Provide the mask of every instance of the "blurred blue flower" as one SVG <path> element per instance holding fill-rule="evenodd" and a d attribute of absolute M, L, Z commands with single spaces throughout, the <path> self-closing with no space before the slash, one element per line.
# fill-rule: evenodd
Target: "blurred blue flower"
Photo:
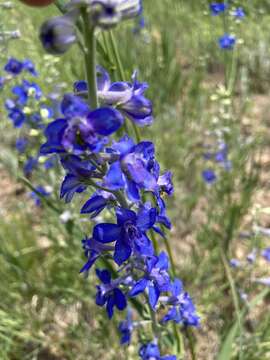
<path fill-rule="evenodd" d="M 40 185 L 35 188 L 36 192 L 34 191 L 33 190 L 30 194 L 30 196 L 34 201 L 35 205 L 40 207 L 42 205 L 41 198 L 42 197 L 48 197 L 51 193 L 47 191 L 44 187 Z M 38 191 L 38 195 L 37 193 Z"/>
<path fill-rule="evenodd" d="M 122 311 L 126 308 L 127 304 L 126 298 L 123 292 L 119 288 L 119 281 L 115 280 L 116 281 L 112 281 L 110 272 L 107 270 L 102 270 L 96 269 L 96 273 L 101 282 L 101 284 L 97 286 L 96 303 L 98 306 L 102 306 L 106 305 L 106 310 L 109 318 L 112 319 L 114 312 L 114 307 L 121 311 Z"/>
<path fill-rule="evenodd" d="M 210 169 L 207 169 L 203 171 L 202 174 L 203 179 L 206 183 L 210 184 L 214 183 L 217 179 L 217 177 L 214 171 Z"/>
<path fill-rule="evenodd" d="M 168 355 L 162 356 L 160 355 L 160 351 L 158 345 L 155 343 L 150 343 L 142 345 L 139 351 L 139 356 L 140 356 L 142 360 L 177 360 L 176 356 L 172 355 Z"/>
<path fill-rule="evenodd" d="M 236 8 L 233 12 L 233 16 L 234 16 L 239 19 L 241 19 L 245 17 L 245 13 L 242 7 L 240 7 Z"/>
<path fill-rule="evenodd" d="M 270 262 L 270 248 L 267 248 L 262 251 L 262 255 L 266 261 Z"/>
<path fill-rule="evenodd" d="M 17 139 L 16 140 L 16 145 L 15 143 L 16 148 L 19 153 L 23 153 L 25 150 L 27 146 L 28 142 L 29 141 L 25 138 L 21 137 Z"/>
<path fill-rule="evenodd" d="M 214 2 L 209 5 L 209 6 L 211 13 L 211 15 L 215 16 L 221 14 L 219 13 L 223 13 L 228 7 L 228 5 L 224 3 L 223 3 Z"/>
<path fill-rule="evenodd" d="M 234 48 L 236 41 L 235 37 L 233 35 L 225 34 L 219 38 L 219 45 L 221 49 L 228 50 L 232 50 Z"/>

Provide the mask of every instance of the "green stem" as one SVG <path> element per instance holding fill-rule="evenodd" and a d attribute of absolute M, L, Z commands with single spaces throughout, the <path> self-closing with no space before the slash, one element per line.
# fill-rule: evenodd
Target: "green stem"
<path fill-rule="evenodd" d="M 234 306 L 238 323 L 239 330 L 240 336 L 240 344 L 239 359 L 241 360 L 242 358 L 243 337 L 243 333 L 242 320 L 241 312 L 238 295 L 231 271 L 230 267 L 227 260 L 226 256 L 222 248 L 220 250 L 221 259 L 223 263 L 226 275 L 227 278 L 231 289 Z"/>
<path fill-rule="evenodd" d="M 88 85 L 88 97 L 89 103 L 92 109 L 96 109 L 98 106 L 97 88 L 96 69 L 96 48 L 95 29 L 90 23 L 87 8 L 82 8 L 83 27 L 85 46 L 84 56 L 85 64 L 85 68 L 86 78 Z"/>

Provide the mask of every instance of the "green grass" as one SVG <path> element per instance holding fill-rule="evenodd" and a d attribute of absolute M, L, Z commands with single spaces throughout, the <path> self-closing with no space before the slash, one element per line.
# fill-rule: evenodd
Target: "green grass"
<path fill-rule="evenodd" d="M 219 359 L 266 360 L 270 357 L 269 296 L 266 292 L 256 301 L 263 288 L 249 283 L 250 274 L 231 275 L 223 262 L 241 252 L 242 258 L 258 241 L 261 246 L 267 245 L 267 239 L 254 236 L 244 240 L 238 238 L 241 230 L 251 231 L 254 218 L 246 220 L 254 204 L 254 196 L 260 186 L 260 152 L 268 145 L 267 134 L 259 132 L 260 118 L 252 118 L 252 99 L 254 95 L 269 93 L 269 1 L 248 1 L 244 4 L 247 14 L 246 20 L 230 29 L 244 42 L 239 47 L 239 59 L 236 68 L 236 90 L 231 99 L 217 84 L 224 82 L 224 59 L 215 41 L 223 32 L 221 20 L 207 15 L 207 1 L 168 0 L 160 1 L 145 0 L 146 29 L 138 36 L 132 33 L 133 22 L 125 24 L 114 30 L 127 78 L 138 68 L 140 79 L 150 84 L 148 95 L 154 103 L 156 121 L 152 128 L 143 131 L 143 137 L 155 140 L 158 157 L 164 169 L 173 169 L 176 194 L 168 203 L 174 226 L 170 240 L 177 265 L 177 273 L 183 280 L 186 288 L 192 295 L 202 318 L 202 328 L 195 332 L 197 359 Z M 136 359 L 136 340 L 130 350 L 119 349 L 115 323 L 106 321 L 102 310 L 94 305 L 95 283 L 91 276 L 86 280 L 77 273 L 84 262 L 80 242 L 83 236 L 90 233 L 90 225 L 79 221 L 78 210 L 82 201 L 78 199 L 73 206 L 57 205 L 61 211 L 68 208 L 75 217 L 73 230 L 61 223 L 57 214 L 47 206 L 37 212 L 25 193 L 18 195 L 14 186 L 25 188 L 19 180 L 21 173 L 13 147 L 15 133 L 7 120 L 1 119 L 0 128 L 1 150 L 0 159 L 5 172 L 10 174 L 9 183 L 14 189 L 1 206 L 5 210 L 0 220 L 0 269 L 1 275 L 0 292 L 1 296 L 0 315 L 0 359 L 77 359 Z M 16 2 L 16 7 L 10 12 L 4 12 L 0 21 L 9 29 L 20 28 L 23 39 L 9 44 L 7 52 L 2 53 L 2 65 L 7 55 L 31 57 L 40 71 L 43 91 L 50 91 L 59 80 L 70 90 L 74 80 L 82 77 L 82 58 L 77 47 L 62 58 L 55 60 L 45 57 L 37 38 L 39 24 L 58 11 L 54 7 L 44 10 L 31 9 Z M 232 166 L 232 172 L 220 171 L 220 181 L 209 189 L 203 182 L 200 174 L 205 165 L 202 155 L 204 142 L 217 127 L 225 130 Z M 242 286 L 248 288 L 255 307 L 248 309 L 242 301 L 238 309 L 236 290 Z M 54 198 L 57 203 L 57 191 L 62 175 L 54 174 L 44 180 L 45 173 L 39 173 L 32 180 L 36 183 L 50 182 L 55 188 Z M 100 63 L 109 68 L 114 77 L 115 68 L 113 63 L 99 55 Z M 246 126 L 246 118 L 251 119 L 251 127 Z M 103 46 L 105 38 L 100 36 L 99 40 Z"/>

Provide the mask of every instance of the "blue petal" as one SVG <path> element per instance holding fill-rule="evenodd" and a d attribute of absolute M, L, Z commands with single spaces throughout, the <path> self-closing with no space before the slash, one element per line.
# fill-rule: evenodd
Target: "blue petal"
<path fill-rule="evenodd" d="M 102 270 L 96 269 L 96 274 L 101 282 L 104 284 L 109 284 L 111 281 L 111 275 L 109 271 L 105 269 L 106 270 Z"/>
<path fill-rule="evenodd" d="M 115 224 L 109 223 L 103 223 L 95 226 L 93 230 L 93 236 L 95 240 L 103 243 L 107 243 L 115 241 L 119 238 L 121 231 L 121 227 Z"/>
<path fill-rule="evenodd" d="M 159 256 L 158 259 L 158 263 L 157 261 L 156 267 L 157 267 L 162 270 L 168 270 L 169 266 L 169 260 L 167 254 L 163 251 L 162 251 Z"/>
<path fill-rule="evenodd" d="M 40 149 L 40 153 L 43 154 L 47 154 L 55 152 L 62 152 L 64 151 L 61 143 L 64 132 L 67 126 L 67 121 L 64 119 L 58 119 L 49 124 L 44 133 L 47 139 L 46 143 L 43 144 Z"/>
<path fill-rule="evenodd" d="M 130 245 L 125 242 L 121 240 L 119 240 L 116 242 L 114 255 L 114 260 L 119 266 L 125 261 L 129 258 L 132 252 Z"/>
<path fill-rule="evenodd" d="M 122 125 L 124 121 L 124 117 L 122 116 L 120 112 L 112 108 L 107 107 L 103 107 L 95 110 L 89 113 L 88 117 L 87 117 L 95 132 L 100 135 L 106 136 L 110 135 L 119 129 Z"/>
<path fill-rule="evenodd" d="M 137 202 L 136 203 L 140 201 L 140 194 L 139 189 L 135 182 L 129 179 L 127 179 L 127 190 L 126 188 L 127 195 L 130 201 L 135 202 Z"/>
<path fill-rule="evenodd" d="M 98 259 L 99 255 L 97 252 L 93 251 L 92 251 L 90 256 L 89 258 L 83 267 L 81 268 L 80 273 L 87 272 L 88 272 L 96 261 Z"/>
<path fill-rule="evenodd" d="M 64 178 L 60 191 L 60 198 L 65 198 L 65 200 L 67 203 L 71 201 L 73 197 L 76 192 L 79 193 L 83 192 L 86 188 L 86 186 L 81 183 L 74 175 L 69 174 Z"/>
<path fill-rule="evenodd" d="M 121 167 L 120 162 L 114 162 L 110 167 L 105 179 L 105 186 L 109 188 L 111 190 L 117 190 L 123 188 L 125 185 L 125 183 Z"/>
<path fill-rule="evenodd" d="M 82 206 L 80 213 L 83 214 L 93 213 L 94 212 L 96 216 L 98 212 L 99 213 L 105 208 L 107 204 L 107 200 L 103 198 L 103 197 L 99 195 L 96 195 L 92 197 Z"/>
<path fill-rule="evenodd" d="M 121 311 L 125 309 L 127 305 L 127 302 L 125 296 L 121 290 L 117 288 L 115 289 L 114 290 L 114 301 L 117 308 Z"/>
<path fill-rule="evenodd" d="M 150 285 L 149 287 L 148 285 L 149 297 L 149 302 L 152 309 L 155 310 L 156 305 L 158 301 L 160 294 L 160 292 L 158 288 L 154 285 Z"/>
<path fill-rule="evenodd" d="M 136 222 L 137 218 L 137 216 L 135 212 L 131 210 L 123 208 L 118 207 L 116 210 L 117 221 L 118 225 L 122 225 L 128 221 L 133 223 L 134 224 Z"/>
<path fill-rule="evenodd" d="M 180 295 L 183 290 L 183 285 L 181 281 L 182 280 L 176 279 L 175 279 L 171 286 L 171 291 L 173 295 L 177 297 L 179 295 Z"/>
<path fill-rule="evenodd" d="M 89 113 L 90 109 L 87 103 L 82 100 L 79 96 L 76 96 L 72 94 L 65 94 L 63 99 L 61 103 L 61 110 L 64 116 L 68 118 L 76 117 L 81 116 L 81 117 L 85 116 Z"/>
<path fill-rule="evenodd" d="M 150 229 L 155 224 L 157 215 L 157 211 L 156 208 L 150 208 L 150 209 L 144 206 L 145 207 L 141 207 L 138 213 L 137 225 L 140 229 L 140 230 L 144 232 Z"/>
<path fill-rule="evenodd" d="M 134 297 L 141 293 L 145 290 L 148 283 L 148 280 L 146 278 L 142 278 L 136 283 L 130 291 L 129 294 L 130 297 Z"/>
<path fill-rule="evenodd" d="M 112 318 L 114 313 L 114 309 L 113 308 L 115 304 L 114 299 L 115 298 L 111 295 L 112 296 L 109 296 L 107 303 L 106 309 L 109 319 L 111 319 Z"/>

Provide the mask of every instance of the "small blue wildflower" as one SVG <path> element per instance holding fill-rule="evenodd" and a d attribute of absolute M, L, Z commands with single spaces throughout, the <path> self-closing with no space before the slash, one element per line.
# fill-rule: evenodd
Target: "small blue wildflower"
<path fill-rule="evenodd" d="M 105 243 L 115 242 L 114 260 L 119 266 L 130 257 L 133 251 L 143 255 L 153 255 L 153 248 L 152 243 L 145 233 L 152 228 L 156 221 L 156 208 L 149 208 L 142 206 L 139 210 L 137 214 L 132 210 L 121 208 L 116 208 L 117 224 L 109 223 L 102 223 L 95 226 L 93 230 L 93 236 L 98 242 Z"/>
<path fill-rule="evenodd" d="M 76 41 L 76 35 L 75 24 L 71 16 L 59 16 L 48 20 L 41 26 L 40 33 L 39 37 L 44 48 L 48 53 L 55 55 L 60 55 L 66 52 Z"/>
<path fill-rule="evenodd" d="M 28 71 L 31 75 L 36 76 L 38 76 L 38 74 L 35 68 L 35 66 L 31 60 L 27 59 L 25 60 L 24 60 L 23 64 L 23 68 Z"/>
<path fill-rule="evenodd" d="M 231 262 L 229 262 L 231 267 L 234 268 L 239 268 L 240 266 L 241 265 L 239 260 L 234 258 L 229 261 Z"/>
<path fill-rule="evenodd" d="M 80 273 L 84 273 L 82 272 L 88 273 L 91 268 L 101 255 L 105 252 L 113 250 L 115 248 L 112 246 L 108 245 L 98 242 L 93 238 L 85 238 L 82 240 L 82 244 L 84 251 L 84 253 L 87 258 L 87 262 L 84 265 L 80 271 Z"/>
<path fill-rule="evenodd" d="M 134 328 L 133 322 L 132 319 L 132 312 L 130 308 L 128 308 L 127 313 L 126 319 L 119 324 L 118 329 L 121 335 L 120 344 L 122 345 L 126 344 L 129 345 L 131 341 L 132 332 Z"/>
<path fill-rule="evenodd" d="M 239 19 L 241 19 L 245 17 L 245 13 L 242 7 L 240 7 L 236 8 L 233 12 L 233 16 L 234 16 Z"/>
<path fill-rule="evenodd" d="M 267 248 L 262 251 L 262 255 L 266 261 L 270 262 L 270 248 Z"/>
<path fill-rule="evenodd" d="M 219 14 L 224 12 L 228 7 L 228 5 L 224 3 L 223 3 L 214 2 L 209 5 L 209 6 L 211 13 L 211 15 L 215 16 L 219 15 Z"/>
<path fill-rule="evenodd" d="M 26 119 L 26 117 L 22 110 L 21 110 L 18 108 L 14 108 L 9 112 L 8 117 L 12 120 L 13 124 L 13 126 L 18 128 L 22 126 Z"/>
<path fill-rule="evenodd" d="M 36 167 L 37 169 L 38 163 L 38 159 L 31 156 L 30 156 L 25 163 L 23 169 L 25 175 L 27 176 L 31 175 L 31 174 Z"/>
<path fill-rule="evenodd" d="M 231 50 L 233 49 L 236 42 L 235 36 L 227 34 L 224 34 L 224 35 L 220 37 L 218 41 L 219 43 L 220 48 L 226 50 Z"/>
<path fill-rule="evenodd" d="M 122 311 L 126 308 L 127 304 L 126 298 L 123 292 L 119 288 L 119 281 L 117 278 L 114 282 L 111 278 L 111 273 L 107 270 L 102 270 L 96 269 L 96 273 L 101 282 L 101 284 L 97 286 L 96 303 L 98 306 L 102 306 L 106 305 L 106 309 L 109 319 L 113 318 L 114 311 L 114 307 L 121 311 Z"/>
<path fill-rule="evenodd" d="M 5 71 L 15 76 L 20 74 L 23 71 L 24 67 L 23 63 L 14 58 L 10 58 L 4 68 Z"/>
<path fill-rule="evenodd" d="M 115 196 L 111 193 L 105 191 L 99 190 L 98 190 L 91 196 L 89 200 L 85 203 L 81 209 L 81 214 L 91 214 L 91 218 L 93 218 L 97 216 L 102 211 L 106 208 L 115 200 Z"/>
<path fill-rule="evenodd" d="M 206 183 L 210 184 L 214 183 L 217 179 L 217 177 L 214 171 L 210 169 L 207 169 L 203 171 L 202 174 L 203 179 Z"/>
<path fill-rule="evenodd" d="M 35 205 L 39 207 L 42 205 L 41 198 L 42 197 L 48 197 L 51 193 L 44 188 L 44 187 L 40 185 L 35 188 L 36 192 L 34 191 L 33 190 L 30 194 L 30 196 L 34 201 Z M 37 193 L 38 191 L 38 195 Z"/>
<path fill-rule="evenodd" d="M 182 283 L 179 279 L 175 279 L 175 280 L 171 285 L 171 296 L 166 299 L 165 301 L 168 305 L 172 305 L 168 312 L 162 320 L 162 322 L 173 321 L 177 323 L 180 323 L 186 326 L 195 326 L 195 327 L 199 326 L 200 319 L 196 312 L 195 307 L 190 296 L 187 292 L 183 292 L 183 287 Z"/>
<path fill-rule="evenodd" d="M 129 293 L 129 296 L 134 297 L 138 295 L 148 289 L 149 302 L 153 310 L 154 310 L 157 304 L 161 292 L 170 291 L 170 277 L 168 273 L 169 265 L 168 257 L 165 252 L 161 252 L 159 256 L 154 256 L 147 258 L 146 263 L 145 275 L 141 279 L 135 283 Z"/>
<path fill-rule="evenodd" d="M 142 345 L 139 351 L 139 355 L 142 360 L 177 360 L 176 356 L 172 355 L 168 355 L 162 356 L 160 355 L 160 351 L 158 345 L 155 343 L 150 343 Z"/>
<path fill-rule="evenodd" d="M 253 264 L 255 262 L 257 254 L 257 250 L 255 247 L 247 256 L 246 258 L 248 262 L 248 263 Z"/>
<path fill-rule="evenodd" d="M 139 83 L 137 79 L 137 74 L 135 71 L 132 77 L 132 82 L 111 82 L 109 74 L 100 66 L 97 67 L 98 87 L 98 96 L 101 103 L 105 105 L 114 106 L 137 125 L 141 127 L 147 126 L 153 123 L 152 108 L 152 102 L 144 96 L 144 93 L 149 86 L 145 83 Z M 75 93 L 87 93 L 88 84 L 84 81 L 79 81 L 74 83 L 74 89 Z"/>
<path fill-rule="evenodd" d="M 16 139 L 16 145 L 15 143 L 16 148 L 19 153 L 23 153 L 25 150 L 27 146 L 28 142 L 29 141 L 25 138 L 21 138 L 23 137 Z"/>

